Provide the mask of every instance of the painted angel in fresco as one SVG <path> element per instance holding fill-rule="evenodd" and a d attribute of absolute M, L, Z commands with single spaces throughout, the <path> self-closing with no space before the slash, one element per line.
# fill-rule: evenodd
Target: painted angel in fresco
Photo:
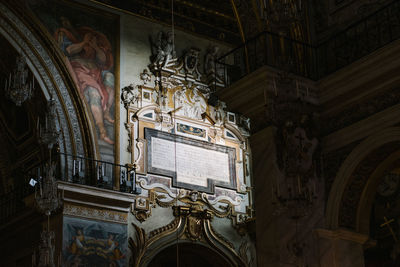
<path fill-rule="evenodd" d="M 83 244 L 85 240 L 85 237 L 81 229 L 78 229 L 76 234 L 77 235 L 73 236 L 71 244 L 69 248 L 70 253 L 75 255 L 77 254 L 81 254 L 85 249 L 84 245 Z"/>
<path fill-rule="evenodd" d="M 118 241 L 115 240 L 115 235 L 110 233 L 107 240 L 107 247 L 108 245 L 107 251 L 106 251 L 109 256 L 110 254 L 110 259 L 113 261 L 117 261 L 124 258 L 125 256 L 120 250 Z"/>
<path fill-rule="evenodd" d="M 105 120 L 109 123 L 114 124 L 114 120 L 110 114 L 110 110 L 113 104 L 114 98 L 114 75 L 112 72 L 114 61 L 111 44 L 105 35 L 89 27 L 81 27 L 75 28 L 67 17 L 60 17 L 62 27 L 56 30 L 54 36 L 60 47 L 68 59 L 66 63 L 75 82 L 79 88 L 81 97 L 87 101 L 94 119 L 96 125 L 99 131 L 100 139 L 111 145 L 115 143 L 108 135 L 104 124 Z"/>

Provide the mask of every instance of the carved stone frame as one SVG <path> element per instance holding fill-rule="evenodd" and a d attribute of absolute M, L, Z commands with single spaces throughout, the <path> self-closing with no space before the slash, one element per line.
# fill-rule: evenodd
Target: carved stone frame
<path fill-rule="evenodd" d="M 237 190 L 236 171 L 236 153 L 235 148 L 226 146 L 218 145 L 203 141 L 194 139 L 159 131 L 154 129 L 145 128 L 145 138 L 147 141 L 147 169 L 149 173 L 157 174 L 172 177 L 172 185 L 175 187 L 189 189 L 212 194 L 214 193 L 215 186 L 217 186 L 234 190 Z M 152 156 L 151 149 L 152 145 L 151 140 L 152 137 L 156 137 L 162 139 L 176 142 L 200 147 L 211 150 L 227 153 L 229 158 L 229 165 L 230 181 L 229 183 L 208 179 L 206 187 L 179 182 L 177 180 L 176 172 L 157 168 L 152 166 Z"/>

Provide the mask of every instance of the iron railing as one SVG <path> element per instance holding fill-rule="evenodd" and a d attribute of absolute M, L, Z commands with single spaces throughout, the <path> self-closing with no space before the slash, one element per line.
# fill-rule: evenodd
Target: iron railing
<path fill-rule="evenodd" d="M 216 69 L 227 86 L 259 68 L 266 65 L 314 80 L 320 79 L 340 69 L 390 43 L 400 38 L 400 0 L 395 0 L 387 5 L 361 20 L 351 25 L 341 32 L 336 34 L 328 39 L 317 45 L 312 45 L 283 36 L 276 33 L 266 31 L 262 32 L 250 39 L 245 43 L 222 56 L 216 62 Z"/>
<path fill-rule="evenodd" d="M 136 173 L 134 168 L 101 160 L 97 160 L 80 156 L 76 156 L 63 153 L 59 153 L 59 159 L 56 166 L 55 177 L 58 180 L 79 184 L 92 186 L 106 189 L 135 194 L 139 190 L 136 186 Z M 0 196 L 0 224 L 3 224 L 26 208 L 24 202 L 24 198 L 35 192 L 35 188 L 29 185 L 30 178 L 40 183 L 47 164 L 43 163 L 24 172 L 25 176 L 18 179 L 21 183 L 18 187 L 7 193 Z M 66 162 L 69 167 L 65 168 Z"/>
<path fill-rule="evenodd" d="M 63 153 L 59 155 L 65 157 L 64 160 L 68 162 L 70 167 L 65 171 L 69 174 L 63 178 L 64 181 L 103 188 L 111 190 L 115 190 L 123 192 L 134 193 L 137 191 L 136 184 L 136 173 L 134 168 L 127 166 L 105 161 L 79 156 L 71 155 Z"/>

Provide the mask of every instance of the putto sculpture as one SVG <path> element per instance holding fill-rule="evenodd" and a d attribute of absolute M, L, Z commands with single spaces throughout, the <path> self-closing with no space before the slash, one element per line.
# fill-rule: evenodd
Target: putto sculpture
<path fill-rule="evenodd" d="M 133 105 L 137 103 L 140 99 L 140 93 L 138 87 L 133 84 L 130 84 L 130 85 L 123 88 L 122 89 L 121 100 L 125 107 L 127 107 L 132 104 Z"/>

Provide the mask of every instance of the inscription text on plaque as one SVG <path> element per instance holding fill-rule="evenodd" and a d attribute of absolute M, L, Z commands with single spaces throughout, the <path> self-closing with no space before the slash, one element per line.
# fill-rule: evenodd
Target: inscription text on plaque
<path fill-rule="evenodd" d="M 146 138 L 148 142 L 149 163 L 149 171 L 158 174 L 165 174 L 173 177 L 175 186 L 191 189 L 195 189 L 205 191 L 213 191 L 213 185 L 219 185 L 231 188 L 235 186 L 234 163 L 235 149 L 230 147 L 219 146 L 206 142 L 170 134 L 151 129 L 146 129 Z"/>

